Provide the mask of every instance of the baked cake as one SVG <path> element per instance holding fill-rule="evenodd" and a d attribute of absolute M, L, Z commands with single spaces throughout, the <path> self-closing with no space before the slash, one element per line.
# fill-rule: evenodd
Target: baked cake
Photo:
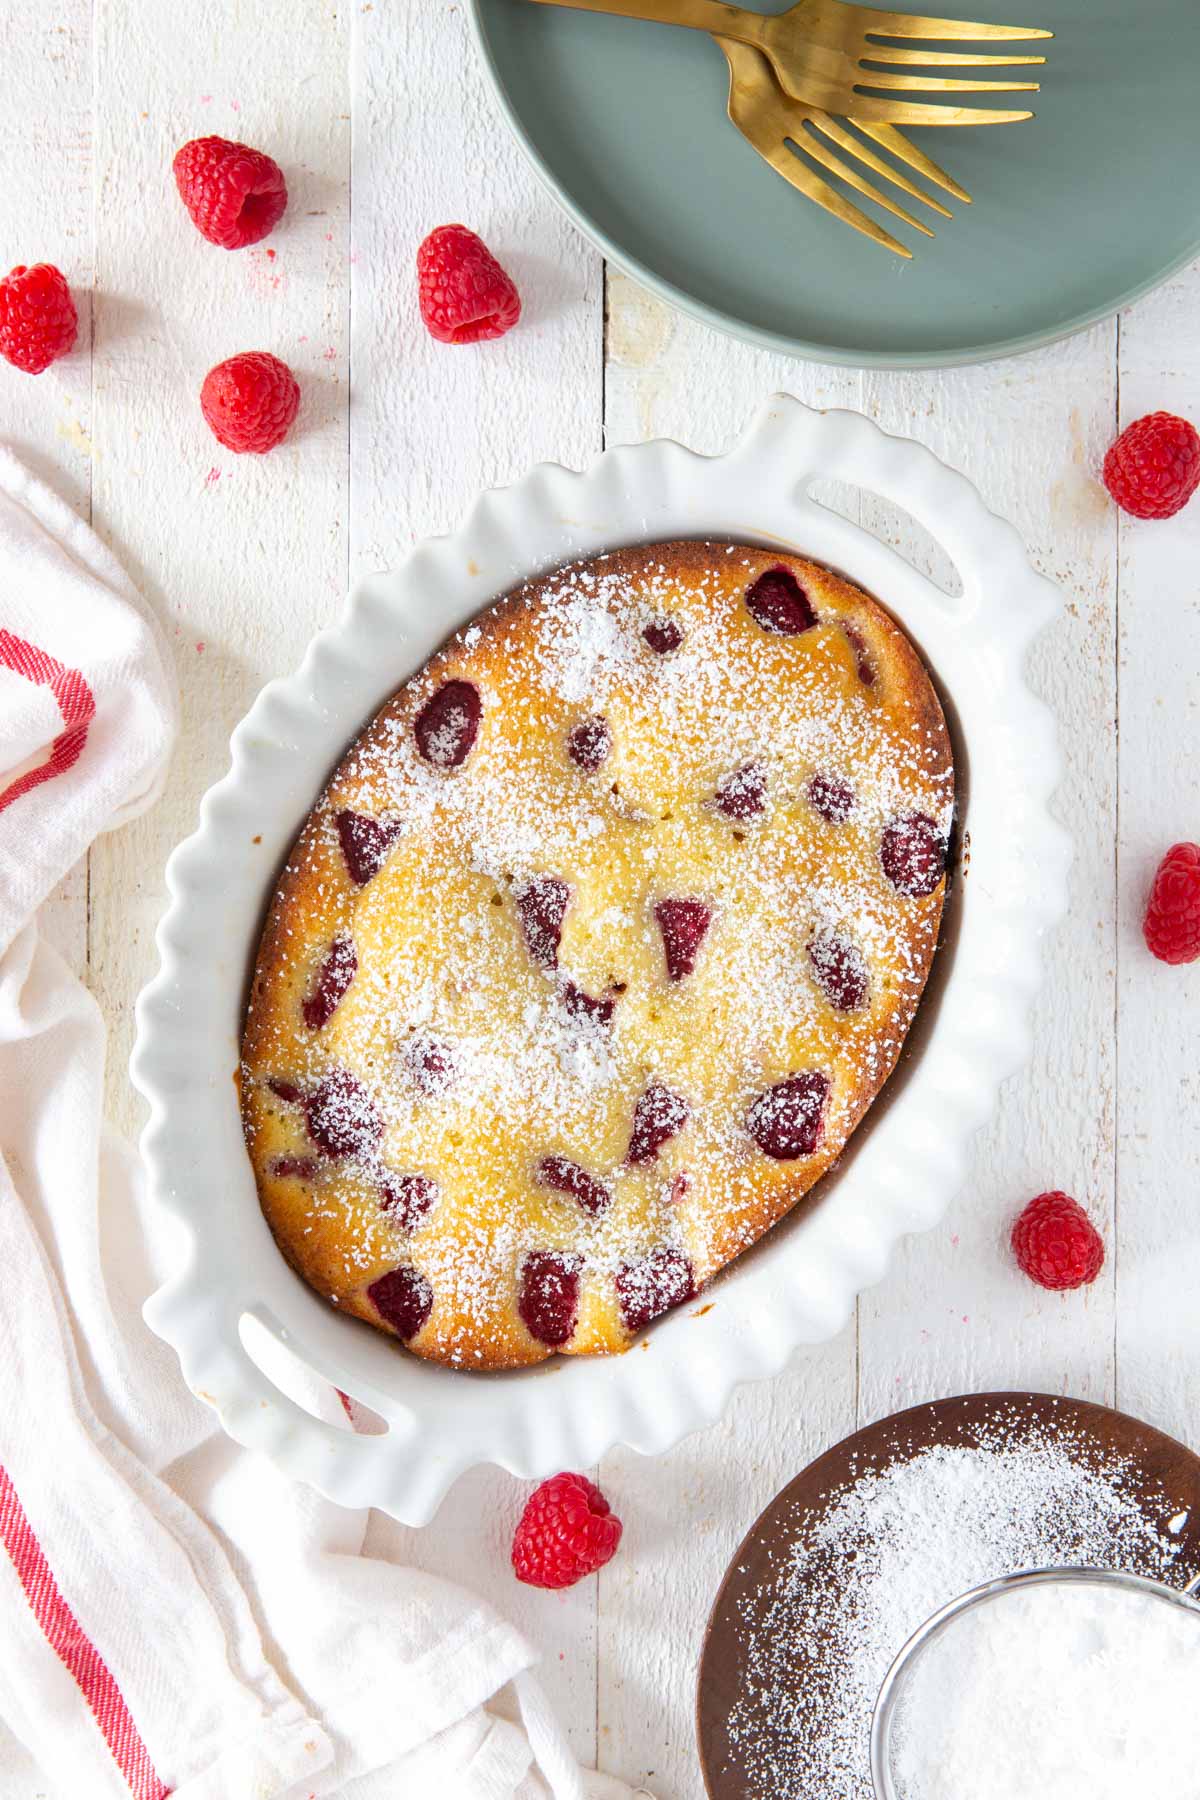
<path fill-rule="evenodd" d="M 286 1258 L 319 1293 L 430 1358 L 473 1368 L 511 1367 L 566 1353 L 622 1351 L 650 1320 L 696 1295 L 713 1274 L 775 1224 L 830 1166 L 893 1068 L 927 976 L 939 929 L 954 789 L 950 743 L 934 688 L 912 645 L 878 604 L 837 575 L 805 559 L 735 545 L 683 542 L 625 550 L 528 583 L 462 631 L 393 696 L 347 754 L 290 852 L 261 942 L 245 1030 L 242 1093 L 246 1135 L 264 1213 Z"/>

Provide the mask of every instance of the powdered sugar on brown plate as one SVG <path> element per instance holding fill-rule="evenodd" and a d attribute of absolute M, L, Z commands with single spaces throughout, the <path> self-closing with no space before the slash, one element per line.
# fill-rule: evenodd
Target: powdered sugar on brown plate
<path fill-rule="evenodd" d="M 745 1779 L 744 1800 L 872 1800 L 869 1754 L 870 1717 L 884 1674 L 910 1635 L 942 1606 L 979 1584 L 1018 1569 L 1078 1565 L 1124 1568 L 1168 1580 L 1181 1543 L 1174 1499 L 1163 1494 L 1157 1507 L 1134 1465 L 1072 1429 L 1031 1422 L 1000 1407 L 976 1444 L 941 1444 L 864 1473 L 832 1496 L 815 1518 L 797 1505 L 794 1534 L 778 1550 L 772 1575 L 738 1603 L 740 1689 L 726 1728 Z"/>

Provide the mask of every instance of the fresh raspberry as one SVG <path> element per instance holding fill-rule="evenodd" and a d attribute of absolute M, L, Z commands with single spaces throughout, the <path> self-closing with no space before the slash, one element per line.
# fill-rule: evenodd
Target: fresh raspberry
<path fill-rule="evenodd" d="M 39 374 L 74 347 L 78 324 L 77 313 L 66 279 L 55 266 L 43 263 L 29 267 L 17 264 L 0 283 L 0 355 L 17 368 L 31 374 Z"/>
<path fill-rule="evenodd" d="M 1111 496 L 1124 511 L 1144 520 L 1171 517 L 1185 505 L 1200 484 L 1200 434 L 1189 421 L 1162 411 L 1142 417 L 1127 427 L 1105 454 L 1102 479 Z"/>
<path fill-rule="evenodd" d="M 417 249 L 417 268 L 421 317 L 433 338 L 443 343 L 462 344 L 500 338 L 518 322 L 522 305 L 515 284 L 476 234 L 459 223 L 435 228 Z"/>
<path fill-rule="evenodd" d="M 528 1500 L 516 1530 L 512 1547 L 512 1565 L 518 1580 L 537 1587 L 562 1590 L 602 1567 L 613 1557 L 621 1538 L 622 1525 L 599 1490 L 581 1474 L 563 1472 L 542 1483 Z"/>
<path fill-rule="evenodd" d="M 1106 1258 L 1103 1240 L 1087 1215 L 1074 1199 L 1059 1191 L 1045 1192 L 1029 1202 L 1015 1223 L 1011 1235 L 1012 1247 L 1021 1270 L 1041 1287 L 1053 1290 L 1073 1289 L 1094 1281 Z"/>
<path fill-rule="evenodd" d="M 1200 959 L 1200 844 L 1180 842 L 1167 852 L 1159 866 L 1151 889 L 1143 926 L 1145 941 L 1151 952 L 1162 961 L 1172 964 L 1188 963 Z"/>
<path fill-rule="evenodd" d="M 245 352 L 230 358 L 211 369 L 202 384 L 200 399 L 204 418 L 220 443 L 236 453 L 264 454 L 284 441 L 295 419 L 300 403 L 300 389 L 288 366 L 268 352 Z"/>
<path fill-rule="evenodd" d="M 215 245 L 232 251 L 261 241 L 276 227 L 286 208 L 288 196 L 284 174 L 275 161 L 260 150 L 216 136 L 207 136 L 187 142 L 174 156 L 173 171 L 180 196 L 200 234 Z"/>

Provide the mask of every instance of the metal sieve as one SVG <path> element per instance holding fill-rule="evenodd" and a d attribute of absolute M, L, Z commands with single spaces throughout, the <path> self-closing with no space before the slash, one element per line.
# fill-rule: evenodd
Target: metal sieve
<path fill-rule="evenodd" d="M 895 1657 L 881 1685 L 872 1714 L 870 1748 L 871 1771 L 876 1800 L 902 1800 L 892 1778 L 892 1731 L 905 1684 L 923 1652 L 964 1614 L 1018 1588 L 1035 1585 L 1084 1583 L 1102 1586 L 1115 1586 L 1145 1594 L 1191 1611 L 1200 1619 L 1200 1573 L 1181 1589 L 1131 1573 L 1087 1567 L 1072 1567 L 1056 1569 L 1032 1569 L 1009 1574 L 975 1587 L 944 1606 L 915 1631 Z"/>

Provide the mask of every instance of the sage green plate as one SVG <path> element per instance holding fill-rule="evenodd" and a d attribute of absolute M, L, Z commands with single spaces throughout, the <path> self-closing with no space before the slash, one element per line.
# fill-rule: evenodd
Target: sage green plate
<path fill-rule="evenodd" d="M 921 10 L 1053 29 L 1034 120 L 1006 126 L 914 132 L 913 136 L 974 195 L 973 207 L 951 202 L 953 222 L 928 216 L 938 235 L 931 242 L 876 208 L 876 215 L 915 251 L 911 263 L 895 257 L 813 206 L 763 163 L 726 118 L 727 67 L 715 44 L 699 33 L 514 0 L 471 0 L 478 40 L 512 127 L 563 207 L 604 252 L 656 292 L 699 318 L 769 348 L 825 362 L 884 367 L 927 367 L 959 364 L 1035 348 L 1114 312 L 1200 253 L 1200 0 L 922 0 Z"/>

